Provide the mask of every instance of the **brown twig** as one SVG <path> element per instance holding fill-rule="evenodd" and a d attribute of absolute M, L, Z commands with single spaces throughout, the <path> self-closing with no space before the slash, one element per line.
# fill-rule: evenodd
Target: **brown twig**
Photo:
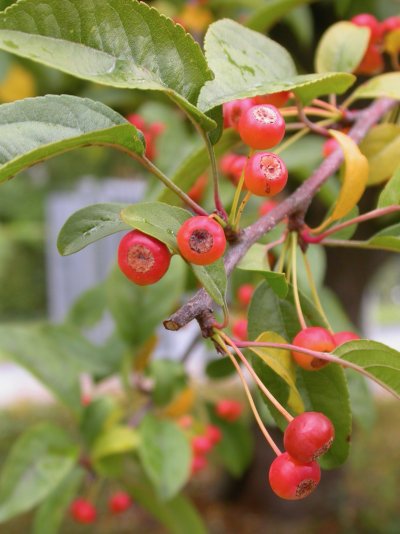
<path fill-rule="evenodd" d="M 225 258 L 225 266 L 228 277 L 235 267 L 247 252 L 249 248 L 287 216 L 297 214 L 301 216 L 307 211 L 313 197 L 329 177 L 337 171 L 343 160 L 342 150 L 338 149 L 328 156 L 314 172 L 296 191 L 277 206 L 250 226 L 244 229 L 238 241 L 230 247 Z M 196 318 L 202 327 L 201 317 L 205 315 L 209 318 L 213 308 L 213 302 L 205 290 L 201 289 L 184 305 L 164 322 L 165 328 L 169 330 L 178 330 Z M 356 143 L 360 142 L 374 125 L 389 111 L 396 105 L 397 101 L 383 98 L 375 101 L 363 112 L 359 116 L 348 134 Z M 203 336 L 207 329 L 202 328 Z"/>

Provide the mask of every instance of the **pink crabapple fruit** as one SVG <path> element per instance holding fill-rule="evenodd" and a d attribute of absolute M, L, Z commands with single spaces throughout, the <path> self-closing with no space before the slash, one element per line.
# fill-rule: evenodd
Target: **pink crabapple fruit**
<path fill-rule="evenodd" d="M 242 341 L 246 340 L 248 336 L 248 323 L 247 319 L 241 318 L 239 318 L 233 322 L 232 329 L 233 336 L 238 339 Z"/>
<path fill-rule="evenodd" d="M 274 196 L 283 190 L 287 182 L 288 176 L 288 172 L 285 164 L 276 154 L 265 152 L 259 152 L 250 157 L 245 168 L 245 182 L 247 189 L 257 196 Z"/>
<path fill-rule="evenodd" d="M 213 446 L 219 443 L 222 439 L 222 432 L 218 426 L 212 424 L 208 424 L 206 428 L 206 432 L 205 433 L 209 440 Z"/>
<path fill-rule="evenodd" d="M 198 265 L 207 265 L 214 262 L 224 255 L 226 244 L 226 240 L 224 232 L 221 226 L 213 219 L 206 216 L 194 216 L 185 221 L 179 229 L 177 233 L 177 241 L 179 250 L 182 256 L 189 262 Z"/>
<path fill-rule="evenodd" d="M 137 230 L 132 230 L 121 239 L 118 250 L 118 265 L 125 276 L 138 285 L 147 285 L 155 283 L 163 277 L 169 268 L 171 258 L 171 254 L 165 244 L 153 237 L 145 234 Z"/>
<path fill-rule="evenodd" d="M 285 452 L 276 457 L 270 466 L 269 475 L 269 482 L 271 487 L 275 494 L 284 499 L 289 500 L 298 500 L 306 497 L 313 492 L 320 480 L 321 474 L 319 464 L 315 461 L 307 463 L 302 463 L 291 457 L 289 453 Z"/>
<path fill-rule="evenodd" d="M 70 513 L 73 519 L 77 522 L 83 524 L 88 524 L 93 523 L 96 519 L 96 510 L 92 503 L 82 498 L 78 498 L 73 501 L 70 508 Z"/>
<path fill-rule="evenodd" d="M 335 432 L 332 422 L 323 413 L 317 412 L 304 412 L 293 419 L 288 425 L 284 433 L 284 447 L 289 454 L 298 461 L 303 463 L 307 463 L 315 460 L 329 449 L 334 439 Z"/>
<path fill-rule="evenodd" d="M 337 347 L 348 341 L 360 340 L 360 336 L 353 332 L 349 331 L 342 331 L 334 334 L 333 333 L 333 338 Z"/>
<path fill-rule="evenodd" d="M 268 149 L 280 143 L 284 136 L 285 132 L 285 122 L 279 110 L 274 106 L 264 104 L 254 106 L 243 112 L 240 118 L 238 128 L 239 134 L 243 142 L 250 147 L 257 150 L 263 150 Z"/>
<path fill-rule="evenodd" d="M 245 111 L 253 106 L 253 102 L 251 98 L 245 98 L 243 99 L 235 100 L 223 104 L 223 109 L 224 127 L 226 128 L 231 127 L 237 130 L 239 121 L 242 115 Z"/>
<path fill-rule="evenodd" d="M 128 493 L 122 491 L 118 491 L 111 496 L 108 503 L 108 507 L 111 513 L 115 514 L 119 514 L 125 512 L 132 504 L 132 500 Z"/>
<path fill-rule="evenodd" d="M 252 284 L 248 283 L 244 284 L 243 284 L 238 288 L 237 293 L 237 299 L 239 303 L 243 308 L 247 308 L 249 305 L 251 301 L 255 288 Z"/>
<path fill-rule="evenodd" d="M 309 327 L 300 331 L 293 340 L 292 344 L 296 346 L 321 352 L 332 352 L 336 346 L 335 341 L 329 331 L 321 327 Z M 297 364 L 305 370 L 316 371 L 327 365 L 328 362 L 319 358 L 304 353 L 298 352 L 292 349 L 292 355 Z"/>
<path fill-rule="evenodd" d="M 233 422 L 239 419 L 242 414 L 243 409 L 241 403 L 235 400 L 228 399 L 224 399 L 219 401 L 216 405 L 215 409 L 216 413 L 220 418 L 225 420 L 229 422 Z"/>

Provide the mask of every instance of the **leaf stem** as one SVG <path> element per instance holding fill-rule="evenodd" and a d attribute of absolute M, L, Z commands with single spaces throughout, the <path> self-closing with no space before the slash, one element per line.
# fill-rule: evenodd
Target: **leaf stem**
<path fill-rule="evenodd" d="M 234 226 L 234 227 L 236 231 L 239 227 L 240 220 L 245 207 L 252 195 L 253 194 L 249 191 L 248 190 L 242 201 L 240 205 L 235 219 Z"/>
<path fill-rule="evenodd" d="M 219 178 L 218 171 L 214 149 L 209 137 L 209 133 L 204 133 L 203 137 L 206 145 L 210 160 L 213 180 L 214 203 L 217 213 L 221 216 L 224 221 L 228 221 L 228 216 L 226 211 L 221 200 L 219 192 Z"/>
<path fill-rule="evenodd" d="M 332 328 L 326 315 L 321 303 L 315 283 L 311 268 L 306 253 L 302 251 L 303 262 L 304 262 L 306 272 L 308 281 L 311 291 L 314 302 L 316 307 L 323 319 L 327 326 L 327 327 L 331 334 L 334 333 Z"/>
<path fill-rule="evenodd" d="M 265 347 L 283 349 L 299 352 L 333 363 L 335 363 L 354 370 L 365 376 L 378 384 L 387 391 L 400 400 L 400 395 L 373 375 L 371 374 L 362 367 L 347 360 L 337 357 L 330 353 L 316 351 L 291 344 L 287 344 L 264 342 L 238 341 L 235 340 L 235 344 L 239 347 L 245 348 L 248 347 Z"/>
<path fill-rule="evenodd" d="M 144 155 L 141 160 L 141 161 L 146 168 L 152 173 L 168 188 L 176 194 L 186 205 L 192 209 L 192 211 L 198 215 L 203 215 L 208 216 L 208 212 L 195 202 L 181 189 L 173 182 L 156 166 L 146 157 Z"/>
<path fill-rule="evenodd" d="M 336 225 L 326 230 L 318 235 L 318 239 L 321 240 L 330 235 L 350 226 L 372 219 L 392 213 L 400 211 L 400 205 L 391 205 L 386 207 L 376 209 L 362 215 L 353 218 Z M 313 233 L 312 228 L 309 232 Z"/>
<path fill-rule="evenodd" d="M 302 311 L 299 297 L 297 275 L 297 234 L 293 232 L 291 236 L 292 253 L 291 255 L 292 259 L 293 277 L 292 275 L 293 287 L 294 299 L 298 317 L 302 330 L 306 329 L 307 325 Z"/>
<path fill-rule="evenodd" d="M 285 260 L 289 245 L 289 235 L 287 231 L 284 235 L 284 239 L 282 248 L 280 254 L 278 263 L 276 267 L 275 272 L 280 273 L 282 273 L 284 268 Z"/>

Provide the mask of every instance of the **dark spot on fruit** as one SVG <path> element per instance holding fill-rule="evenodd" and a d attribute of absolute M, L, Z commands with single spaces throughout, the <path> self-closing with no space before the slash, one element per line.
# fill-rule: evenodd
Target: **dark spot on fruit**
<path fill-rule="evenodd" d="M 315 489 L 316 485 L 317 485 L 315 481 L 311 479 L 305 479 L 297 486 L 296 491 L 296 497 L 300 498 L 305 497 L 311 493 Z"/>
<path fill-rule="evenodd" d="M 139 273 L 143 273 L 147 272 L 152 269 L 155 263 L 155 259 L 151 251 L 143 245 L 139 244 L 131 246 L 129 250 L 127 256 L 127 263 L 131 266 L 133 270 Z"/>
<path fill-rule="evenodd" d="M 214 241 L 211 233 L 204 229 L 200 229 L 198 230 L 194 230 L 191 235 L 189 239 L 189 245 L 191 249 L 195 252 L 199 254 L 203 254 L 208 252 L 213 246 Z"/>
<path fill-rule="evenodd" d="M 268 183 L 270 180 L 274 180 L 280 178 L 282 171 L 280 161 L 275 157 L 272 154 L 264 156 L 260 159 L 260 169 L 262 173 L 266 180 L 265 189 L 266 193 L 268 194 L 270 190 L 270 184 Z"/>
<path fill-rule="evenodd" d="M 328 451 L 331 446 L 333 442 L 333 438 L 332 436 L 321 448 L 316 451 L 315 452 L 312 459 L 314 460 L 318 458 L 320 456 L 324 454 Z"/>
<path fill-rule="evenodd" d="M 271 108 L 265 107 L 258 107 L 253 110 L 253 115 L 255 119 L 259 122 L 266 124 L 271 124 L 275 123 L 277 119 L 277 115 Z"/>
<path fill-rule="evenodd" d="M 310 365 L 315 369 L 319 369 L 325 366 L 328 362 L 319 358 L 314 357 L 312 360 Z"/>

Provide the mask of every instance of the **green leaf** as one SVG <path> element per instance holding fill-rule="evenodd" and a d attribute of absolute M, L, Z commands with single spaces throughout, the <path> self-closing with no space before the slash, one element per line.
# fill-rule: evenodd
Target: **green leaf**
<path fill-rule="evenodd" d="M 173 398 L 187 383 L 187 376 L 183 365 L 179 362 L 166 359 L 151 360 L 146 373 L 154 380 L 154 385 L 152 391 L 152 398 L 156 406 L 162 406 L 168 404 Z"/>
<path fill-rule="evenodd" d="M 171 178 L 176 185 L 185 191 L 189 191 L 192 186 L 200 175 L 206 171 L 210 164 L 208 152 L 204 145 L 199 148 L 195 148 L 182 163 Z M 215 151 L 216 157 L 220 157 L 237 143 L 239 139 L 237 132 L 232 129 L 225 129 L 220 140 L 215 147 Z M 163 188 L 158 199 L 163 202 L 177 205 L 181 202 L 177 195 L 167 188 Z"/>
<path fill-rule="evenodd" d="M 302 394 L 307 397 L 306 405 L 306 409 L 324 413 L 332 422 L 335 428 L 335 439 L 329 451 L 321 457 L 320 462 L 322 467 L 328 469 L 337 467 L 343 464 L 348 455 L 351 432 L 351 414 L 349 394 L 344 373 L 342 368 L 335 364 L 331 364 L 315 372 L 299 369 L 299 373 L 303 387 Z"/>
<path fill-rule="evenodd" d="M 80 467 L 75 467 L 61 482 L 42 504 L 36 513 L 33 524 L 33 534 L 57 534 L 68 509 L 80 486 L 84 478 L 85 472 Z"/>
<path fill-rule="evenodd" d="M 356 80 L 353 75 L 345 73 L 332 73 L 301 75 L 297 75 L 294 63 L 287 51 L 277 43 L 258 33 L 248 29 L 233 21 L 225 19 L 214 23 L 210 26 L 205 38 L 205 50 L 207 59 L 215 75 L 214 80 L 206 82 L 200 94 L 198 105 L 201 110 L 206 111 L 231 100 L 254 96 L 261 94 L 292 90 L 305 102 L 317 96 L 333 92 L 341 94 Z"/>
<path fill-rule="evenodd" d="M 390 178 L 398 166 L 398 152 L 400 148 L 400 126 L 389 123 L 384 123 L 376 126 L 370 131 L 360 145 L 360 149 L 368 159 L 369 165 L 368 185 L 373 185 L 378 184 Z"/>
<path fill-rule="evenodd" d="M 191 216 L 190 211 L 161 202 L 144 202 L 132 205 L 122 210 L 121 217 L 126 224 L 156 238 L 164 243 L 174 251 L 178 253 L 178 248 L 176 240 L 176 235 L 181 225 Z"/>
<path fill-rule="evenodd" d="M 188 440 L 185 435 L 177 425 L 167 420 L 158 419 L 151 415 L 146 415 L 140 426 L 140 440 L 138 452 L 144 469 L 149 478 L 152 482 L 160 498 L 164 500 L 172 499 L 188 480 L 190 474 L 191 452 Z"/>
<path fill-rule="evenodd" d="M 95 326 L 101 319 L 105 313 L 106 303 L 106 287 L 104 283 L 101 283 L 82 293 L 73 304 L 68 313 L 67 322 L 69 322 L 81 330 Z"/>
<path fill-rule="evenodd" d="M 186 272 L 186 265 L 179 256 L 172 257 L 170 268 L 165 276 L 155 284 L 146 286 L 139 286 L 129 281 L 117 268 L 112 272 L 107 282 L 107 295 L 108 305 L 117 327 L 118 332 L 128 344 L 138 348 L 153 335 L 155 329 L 174 309 L 179 302 L 185 286 Z"/>
<path fill-rule="evenodd" d="M 144 473 L 129 473 L 126 485 L 136 501 L 158 519 L 168 530 L 172 534 L 206 534 L 207 530 L 203 523 L 201 518 L 196 509 L 184 495 L 178 495 L 166 502 L 161 499 L 150 484 L 146 480 Z"/>
<path fill-rule="evenodd" d="M 292 286 L 290 284 L 287 296 L 283 299 L 278 297 L 267 282 L 263 282 L 257 288 L 254 294 L 250 305 L 248 317 L 250 339 L 255 339 L 262 333 L 266 331 L 274 332 L 290 342 L 301 329 L 294 302 Z M 309 299 L 300 293 L 300 299 L 302 310 L 308 325 L 327 327 L 319 313 Z"/>
<path fill-rule="evenodd" d="M 240 420 L 233 422 L 228 422 L 218 417 L 210 410 L 210 415 L 212 422 L 218 426 L 222 433 L 222 440 L 215 446 L 215 451 L 219 460 L 232 476 L 241 477 L 249 465 L 253 456 L 253 439 L 248 427 Z"/>
<path fill-rule="evenodd" d="M 78 449 L 71 441 L 68 435 L 60 428 L 49 423 L 44 423 L 31 428 L 20 436 L 12 448 L 6 460 L 2 470 L 0 482 L 0 522 L 4 522 L 15 516 L 31 509 L 48 496 L 72 470 L 77 459 Z"/>
<path fill-rule="evenodd" d="M 318 45 L 316 53 L 316 71 L 320 73 L 337 71 L 350 73 L 354 71 L 361 61 L 367 48 L 369 40 L 370 32 L 366 27 L 360 27 L 348 21 L 341 21 L 329 27 L 322 37 Z"/>
<path fill-rule="evenodd" d="M 104 458 L 105 457 L 113 455 L 123 454 L 134 451 L 137 449 L 139 442 L 139 438 L 137 430 L 128 426 L 116 425 L 106 430 L 98 436 L 93 445 L 91 451 L 91 456 L 95 462 Z"/>
<path fill-rule="evenodd" d="M 69 95 L 56 96 L 48 95 L 43 97 L 31 98 L 0 106 L 0 183 L 12 177 L 23 170 L 41 161 L 76 148 L 92 145 L 112 146 L 133 156 L 141 156 L 144 151 L 142 137 L 138 130 L 123 117 L 102 103 Z"/>
<path fill-rule="evenodd" d="M 266 3 L 260 1 L 260 7 L 254 11 L 250 17 L 246 22 L 246 26 L 254 30 L 261 32 L 266 32 L 289 12 L 299 6 L 310 3 L 314 0 L 270 0 Z"/>
<path fill-rule="evenodd" d="M 84 409 L 80 422 L 79 429 L 86 443 L 91 448 L 98 437 L 98 436 L 117 423 L 121 418 L 121 411 L 114 399 L 109 396 L 103 396 L 91 401 Z"/>
<path fill-rule="evenodd" d="M 181 27 L 144 3 L 133 0 L 93 0 L 86 2 L 75 0 L 66 3 L 62 0 L 44 0 L 39 3 L 22 0 L 0 15 L 0 47 L 10 52 L 39 62 L 80 78 L 104 85 L 123 88 L 162 91 L 186 111 L 206 129 L 215 129 L 215 122 L 194 108 L 201 87 L 212 76 L 199 46 Z"/>
<path fill-rule="evenodd" d="M 288 385 L 289 389 L 287 400 L 290 408 L 297 414 L 304 412 L 304 405 L 299 392 L 296 386 L 296 377 L 295 366 L 289 350 L 283 349 L 276 349 L 264 347 L 249 347 L 249 350 L 258 356 L 262 361 L 266 365 Z M 279 335 L 273 332 L 265 332 L 257 337 L 256 341 L 260 342 L 287 343 L 287 340 L 283 338 Z"/>
<path fill-rule="evenodd" d="M 227 278 L 223 260 L 219 259 L 213 263 L 206 266 L 190 264 L 196 277 L 210 296 L 219 306 L 224 307 L 227 287 Z"/>
<path fill-rule="evenodd" d="M 0 354 L 5 358 L 14 360 L 20 365 L 24 367 L 56 395 L 59 399 L 76 412 L 80 412 L 81 408 L 80 391 L 80 374 L 85 371 L 96 374 L 104 372 L 104 364 L 96 358 L 98 350 L 82 336 L 77 329 L 71 326 L 58 326 L 43 324 L 17 325 L 9 324 L 0 326 Z"/>
<path fill-rule="evenodd" d="M 211 360 L 207 365 L 205 370 L 207 377 L 213 380 L 218 380 L 223 379 L 235 373 L 235 368 L 232 363 L 229 357 L 222 357 L 216 360 Z"/>
<path fill-rule="evenodd" d="M 104 203 L 89 206 L 79 210 L 69 217 L 61 229 L 58 237 L 57 246 L 60 253 L 65 256 L 75 253 L 98 240 L 118 232 L 130 230 L 130 226 L 121 220 L 121 211 L 128 205 L 117 203 Z"/>
<path fill-rule="evenodd" d="M 354 421 L 367 430 L 371 430 L 376 420 L 377 415 L 375 402 L 372 390 L 371 389 L 364 376 L 363 376 L 352 369 L 346 369 L 345 373 L 347 380 L 349 389 L 351 408 Z"/>
<path fill-rule="evenodd" d="M 396 72 L 392 72 L 373 77 L 364 84 L 358 87 L 354 92 L 352 96 L 352 100 L 358 99 L 371 98 L 373 99 L 386 97 L 400 100 L 400 73 Z"/>
<path fill-rule="evenodd" d="M 278 296 L 283 298 L 287 295 L 288 289 L 288 285 L 284 274 L 271 271 L 267 258 L 265 245 L 260 244 L 256 244 L 251 247 L 243 258 L 236 267 L 241 270 L 256 272 L 260 273 L 268 282 L 270 286 Z"/>
<path fill-rule="evenodd" d="M 364 340 L 358 340 L 345 343 L 335 349 L 334 354 L 342 359 L 356 364 L 364 369 L 374 377 L 377 382 L 382 384 L 392 391 L 394 395 L 400 398 L 400 353 L 392 348 L 376 341 Z"/>
<path fill-rule="evenodd" d="M 367 248 L 373 248 L 391 251 L 396 252 L 400 252 L 400 223 L 390 226 L 379 232 L 372 237 L 366 242 Z"/>
<path fill-rule="evenodd" d="M 385 186 L 379 197 L 378 202 L 378 208 L 383 208 L 392 205 L 400 205 L 400 165 L 394 173 L 392 177 Z"/>

